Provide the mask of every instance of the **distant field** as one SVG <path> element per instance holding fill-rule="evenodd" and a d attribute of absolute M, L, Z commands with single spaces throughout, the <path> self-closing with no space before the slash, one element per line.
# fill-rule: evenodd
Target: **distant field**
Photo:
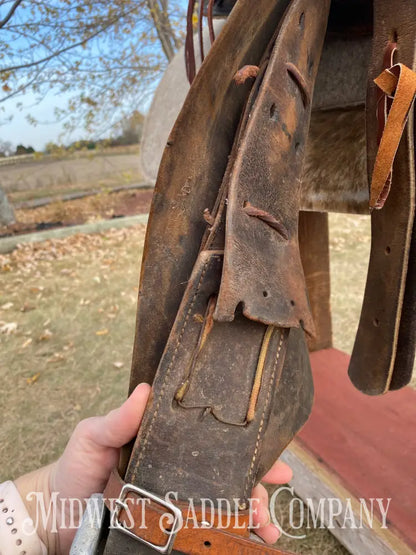
<path fill-rule="evenodd" d="M 34 161 L 23 161 L 19 164 L 0 167 L 0 185 L 13 202 L 54 195 L 58 196 L 69 192 L 84 190 L 91 188 L 109 188 L 121 185 L 134 183 L 141 180 L 139 165 L 139 150 L 137 146 L 132 149 L 108 149 L 103 153 L 91 151 L 80 155 L 75 154 L 65 158 L 55 159 L 50 157 Z"/>

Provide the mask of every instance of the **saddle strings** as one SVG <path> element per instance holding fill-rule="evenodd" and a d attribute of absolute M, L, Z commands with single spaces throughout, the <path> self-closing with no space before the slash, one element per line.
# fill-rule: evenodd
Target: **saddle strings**
<path fill-rule="evenodd" d="M 185 60 L 186 72 L 189 83 L 192 84 L 196 74 L 196 63 L 194 43 L 194 21 L 196 0 L 189 0 L 188 4 L 187 17 L 185 48 Z M 201 63 L 204 61 L 205 56 L 204 52 L 203 29 L 204 8 L 205 4 L 204 0 L 200 0 L 199 7 L 199 12 L 197 17 L 198 21 L 198 28 L 199 44 Z M 214 0 L 208 0 L 206 17 L 207 17 L 210 41 L 211 46 L 215 39 L 215 34 L 213 24 L 213 12 Z"/>

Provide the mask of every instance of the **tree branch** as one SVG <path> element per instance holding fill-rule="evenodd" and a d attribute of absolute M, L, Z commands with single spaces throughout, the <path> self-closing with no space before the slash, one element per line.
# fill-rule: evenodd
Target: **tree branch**
<path fill-rule="evenodd" d="M 7 72 L 10 72 L 22 69 L 27 69 L 41 64 L 49 61 L 55 57 L 59 56 L 64 53 L 74 49 L 85 44 L 106 30 L 117 22 L 119 18 L 114 18 L 108 22 L 108 23 L 86 38 L 73 44 L 54 52 L 50 55 L 39 60 L 18 65 L 4 68 L 0 69 L 0 74 Z M 135 7 L 133 9 L 129 11 L 134 11 Z"/>
<path fill-rule="evenodd" d="M 177 45 L 177 40 L 170 24 L 169 18 L 162 3 L 162 11 L 157 0 L 147 0 L 148 8 L 152 18 L 163 50 L 168 61 L 170 62 L 174 56 L 175 52 L 175 48 Z"/>
<path fill-rule="evenodd" d="M 6 25 L 13 15 L 18 6 L 22 3 L 23 0 L 15 0 L 9 12 L 4 19 L 0 21 L 0 28 L 4 27 Z"/>

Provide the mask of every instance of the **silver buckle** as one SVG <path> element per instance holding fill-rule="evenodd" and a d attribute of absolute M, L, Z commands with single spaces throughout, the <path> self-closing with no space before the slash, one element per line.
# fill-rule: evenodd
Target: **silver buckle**
<path fill-rule="evenodd" d="M 122 488 L 119 497 L 115 502 L 116 506 L 111 515 L 111 519 L 110 523 L 111 527 L 120 531 L 160 553 L 165 554 L 171 553 L 176 536 L 183 523 L 182 511 L 172 503 L 148 491 L 130 484 L 125 484 Z M 144 498 L 148 498 L 169 510 L 174 517 L 171 531 L 168 534 L 168 540 L 166 544 L 162 546 L 157 545 L 142 538 L 123 526 L 118 519 L 121 508 L 127 511 L 128 507 L 125 501 L 126 497 L 129 492 L 135 493 Z"/>

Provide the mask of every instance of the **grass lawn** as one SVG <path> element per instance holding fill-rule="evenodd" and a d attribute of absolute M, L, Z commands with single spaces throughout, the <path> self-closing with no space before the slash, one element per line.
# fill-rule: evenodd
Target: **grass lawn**
<path fill-rule="evenodd" d="M 144 232 L 143 225 L 133 229 L 114 230 L 98 235 L 73 236 L 63 240 L 25 246 L 8 256 L 1 257 L 0 327 L 4 331 L 0 335 L 1 351 L 0 376 L 2 383 L 0 406 L 3 416 L 0 436 L 1 446 L 1 480 L 12 477 L 53 460 L 62 450 L 75 424 L 84 417 L 105 412 L 123 400 L 126 395 L 133 340 L 139 266 L 142 251 Z"/>
<path fill-rule="evenodd" d="M 0 377 L 2 385 L 0 409 L 3 416 L 1 430 L 0 481 L 11 478 L 51 461 L 60 454 L 75 424 L 84 417 L 104 413 L 122 401 L 126 396 L 134 330 L 138 278 L 144 235 L 144 226 L 110 231 L 98 235 L 76 236 L 57 241 L 25 246 L 7 256 L 0 256 L 0 272 L 2 285 L 0 295 L 0 339 L 1 348 Z M 334 346 L 350 352 L 359 316 L 369 250 L 369 222 L 367 218 L 338 215 L 331 215 L 331 257 Z M 279 546 L 304 554 L 336 554 L 347 553 L 328 531 L 308 529 L 306 540 L 281 540 Z M 285 501 L 279 509 L 284 515 Z"/>

